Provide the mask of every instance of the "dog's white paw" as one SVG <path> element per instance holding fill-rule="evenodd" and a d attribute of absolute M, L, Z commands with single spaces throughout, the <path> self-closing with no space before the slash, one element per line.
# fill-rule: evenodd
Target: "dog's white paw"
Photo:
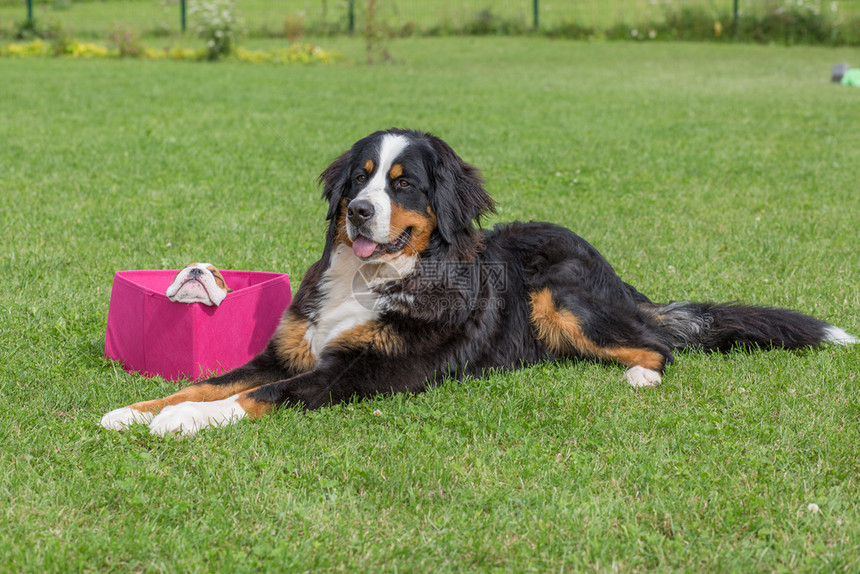
<path fill-rule="evenodd" d="M 150 434 L 163 436 L 169 433 L 175 433 L 189 435 L 209 426 L 224 426 L 235 423 L 245 417 L 246 413 L 238 403 L 238 394 L 227 399 L 208 402 L 186 402 L 165 407 L 150 423 Z"/>
<path fill-rule="evenodd" d="M 659 372 L 639 366 L 634 366 L 626 371 L 625 376 L 627 381 L 630 386 L 635 388 L 652 387 L 659 385 L 662 379 L 662 378 Z"/>
<path fill-rule="evenodd" d="M 102 427 L 113 430 L 124 430 L 130 425 L 136 423 L 149 424 L 154 417 L 153 413 L 140 411 L 127 407 L 122 407 L 106 413 L 101 419 L 100 423 Z"/>

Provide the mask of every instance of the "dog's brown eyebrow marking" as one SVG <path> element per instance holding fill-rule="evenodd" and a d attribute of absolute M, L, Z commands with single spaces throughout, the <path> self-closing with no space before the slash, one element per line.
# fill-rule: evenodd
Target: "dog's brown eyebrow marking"
<path fill-rule="evenodd" d="M 365 169 L 368 173 L 372 173 L 375 166 L 373 160 L 369 159 L 364 164 Z"/>
<path fill-rule="evenodd" d="M 212 274 L 215 281 L 217 285 L 228 293 L 234 291 L 227 286 L 223 276 L 217 268 L 210 264 L 206 267 Z"/>
<path fill-rule="evenodd" d="M 393 164 L 389 172 L 390 179 L 395 179 L 399 177 L 403 174 L 403 168 L 401 164 Z"/>

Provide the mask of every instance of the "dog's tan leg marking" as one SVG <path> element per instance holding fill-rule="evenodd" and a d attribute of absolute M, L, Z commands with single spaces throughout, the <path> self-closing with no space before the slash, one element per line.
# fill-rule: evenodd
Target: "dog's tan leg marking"
<path fill-rule="evenodd" d="M 312 351 L 310 345 L 305 337 L 308 326 L 308 321 L 296 317 L 292 313 L 288 313 L 279 327 L 273 339 L 275 353 L 286 369 L 304 372 L 313 369 L 316 364 L 316 357 Z"/>
<path fill-rule="evenodd" d="M 224 399 L 242 391 L 259 386 L 259 383 L 251 382 L 238 382 L 227 385 L 215 385 L 204 383 L 194 384 L 164 398 L 139 402 L 128 406 L 132 409 L 143 412 L 157 413 L 166 406 L 188 401 L 193 402 L 209 402 Z"/>
<path fill-rule="evenodd" d="M 253 399 L 248 396 L 251 391 L 239 394 L 238 403 L 244 410 L 250 420 L 256 420 L 273 410 L 275 406 L 270 403 Z"/>
<path fill-rule="evenodd" d="M 657 373 L 659 383 L 659 371 L 663 370 L 665 359 L 659 352 L 648 349 L 625 347 L 603 347 L 596 344 L 583 333 L 581 320 L 567 309 L 559 309 L 555 306 L 549 288 L 544 288 L 531 294 L 530 301 L 531 309 L 531 322 L 536 330 L 538 338 L 552 351 L 557 354 L 575 352 L 583 356 L 613 361 L 628 367 L 638 367 Z"/>
<path fill-rule="evenodd" d="M 403 342 L 399 335 L 395 332 L 392 326 L 379 321 L 371 321 L 364 324 L 356 326 L 342 333 L 329 344 L 329 348 L 359 349 L 368 347 L 387 355 L 393 355 L 403 350 Z"/>

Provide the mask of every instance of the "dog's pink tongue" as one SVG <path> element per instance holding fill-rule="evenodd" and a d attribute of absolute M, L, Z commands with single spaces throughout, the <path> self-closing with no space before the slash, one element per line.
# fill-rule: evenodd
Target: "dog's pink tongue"
<path fill-rule="evenodd" d="M 372 255 L 378 245 L 369 239 L 359 235 L 353 242 L 353 249 L 356 256 L 364 258 Z"/>

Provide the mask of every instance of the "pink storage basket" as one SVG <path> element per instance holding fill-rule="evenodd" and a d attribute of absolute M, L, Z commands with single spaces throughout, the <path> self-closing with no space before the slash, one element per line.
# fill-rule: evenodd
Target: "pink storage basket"
<path fill-rule="evenodd" d="M 176 274 L 177 270 L 136 270 L 116 272 L 114 279 L 109 307 L 105 347 L 105 356 L 121 362 L 127 371 L 174 380 L 182 378 L 198 379 L 243 365 L 262 350 L 274 333 L 284 311 L 291 303 L 291 290 L 288 275 L 268 272 L 221 270 L 226 283 L 232 290 L 217 308 L 197 303 L 188 304 L 171 302 L 164 294 Z"/>

